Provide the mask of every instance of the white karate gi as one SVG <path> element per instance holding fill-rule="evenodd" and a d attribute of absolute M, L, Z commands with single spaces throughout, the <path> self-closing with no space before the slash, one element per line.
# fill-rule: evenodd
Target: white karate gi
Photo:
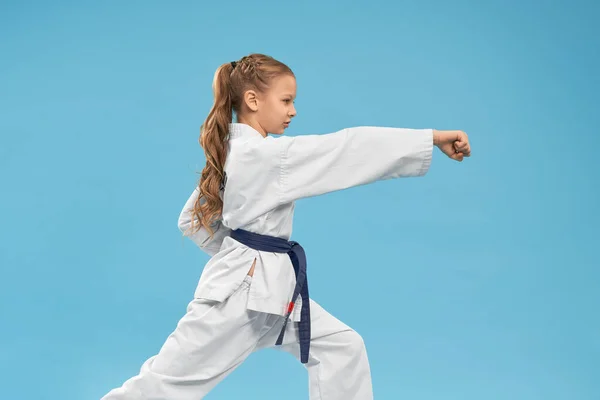
<path fill-rule="evenodd" d="M 140 373 L 106 395 L 102 400 L 200 400 L 254 351 L 275 346 L 295 284 L 295 273 L 288 255 L 254 250 L 228 237 L 230 230 L 239 228 L 265 235 L 291 239 L 295 200 L 391 178 L 423 176 L 428 170 L 432 159 L 433 133 L 432 129 L 410 129 L 375 127 L 348 128 L 331 134 L 271 137 L 264 137 L 248 125 L 230 124 L 230 145 L 225 168 L 227 179 L 224 191 L 222 221 L 214 223 L 215 235 L 211 240 L 205 228 L 188 237 L 212 257 L 205 266 L 193 298 L 184 315 L 157 355 L 151 357 L 142 365 Z M 328 313 L 311 298 L 311 344 L 309 361 L 306 365 L 309 377 L 310 400 L 368 400 L 373 398 L 369 363 L 362 338 L 353 330 Z M 287 325 L 283 345 L 278 348 L 300 358 L 297 327 L 292 323 Z M 179 218 L 178 227 L 185 232 L 191 225 L 191 210 L 198 195 L 197 188 L 187 201 Z M 301 300 L 299 296 L 291 317 L 295 322 L 300 319 Z M 246 275 L 255 259 L 256 263 L 253 278 Z M 311 258 L 310 252 L 307 256 L 309 287 Z M 293 238 L 301 244 L 302 238 Z"/>

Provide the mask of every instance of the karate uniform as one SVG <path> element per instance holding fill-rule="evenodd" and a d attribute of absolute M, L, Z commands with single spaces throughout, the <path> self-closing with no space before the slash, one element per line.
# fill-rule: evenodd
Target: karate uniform
<path fill-rule="evenodd" d="M 158 353 L 146 360 L 138 374 L 107 394 L 102 400 L 144 399 L 197 400 L 204 396 L 255 351 L 275 347 L 296 282 L 294 270 L 287 254 L 259 251 L 230 238 L 231 230 L 242 229 L 250 232 L 291 240 L 295 200 L 392 178 L 424 176 L 428 170 L 432 159 L 433 133 L 432 129 L 410 129 L 375 127 L 359 127 L 344 129 L 334 133 L 315 135 L 265 137 L 246 124 L 230 124 L 229 150 L 225 166 L 226 182 L 222 195 L 224 201 L 222 219 L 214 224 L 215 236 L 211 239 L 206 228 L 189 235 L 190 239 L 211 256 L 204 269 L 187 311 Z M 360 335 L 324 310 L 318 303 L 310 299 L 311 338 L 309 359 L 306 365 L 309 377 L 310 400 L 368 400 L 373 398 L 369 364 L 364 344 Z M 300 358 L 297 323 L 287 323 L 283 344 L 276 347 Z M 196 188 L 187 201 L 180 215 L 178 225 L 182 232 L 188 231 L 192 221 L 191 209 L 200 192 Z M 299 322 L 302 302 L 298 297 L 291 315 L 291 321 Z M 307 253 L 308 279 L 310 283 L 311 254 Z M 256 259 L 253 277 L 246 275 Z"/>

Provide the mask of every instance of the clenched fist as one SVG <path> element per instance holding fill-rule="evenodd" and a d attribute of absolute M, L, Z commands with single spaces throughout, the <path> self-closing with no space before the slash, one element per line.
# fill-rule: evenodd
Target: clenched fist
<path fill-rule="evenodd" d="M 461 162 L 464 157 L 470 157 L 471 151 L 467 135 L 465 132 L 458 130 L 449 130 L 443 131 L 433 130 L 433 143 L 445 154 L 452 159 Z"/>

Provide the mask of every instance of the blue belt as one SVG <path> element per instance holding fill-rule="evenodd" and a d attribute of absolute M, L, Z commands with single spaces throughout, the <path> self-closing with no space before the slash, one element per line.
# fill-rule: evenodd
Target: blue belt
<path fill-rule="evenodd" d="M 268 236 L 238 229 L 231 232 L 231 237 L 237 241 L 249 247 L 259 251 L 282 253 L 287 253 L 289 256 L 293 265 L 296 277 L 296 285 L 286 313 L 283 327 L 277 340 L 275 345 L 281 345 L 283 340 L 285 330 L 296 300 L 299 294 L 302 300 L 301 319 L 298 325 L 300 346 L 301 360 L 302 363 L 307 363 L 309 354 L 311 329 L 310 324 L 310 318 L 309 297 L 306 270 L 307 265 L 305 251 L 299 243 L 276 237 Z"/>

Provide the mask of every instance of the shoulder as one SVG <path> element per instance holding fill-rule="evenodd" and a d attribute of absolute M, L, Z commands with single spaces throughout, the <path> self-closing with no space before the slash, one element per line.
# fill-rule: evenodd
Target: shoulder
<path fill-rule="evenodd" d="M 284 142 L 279 138 L 250 138 L 238 139 L 230 141 L 229 151 L 225 163 L 225 168 L 229 178 L 237 179 L 234 177 L 253 177 L 255 184 L 258 184 L 257 180 L 259 176 L 266 177 L 271 176 L 276 176 L 280 173 Z"/>
<path fill-rule="evenodd" d="M 230 157 L 234 158 L 242 162 L 258 161 L 263 162 L 267 162 L 270 160 L 278 161 L 276 159 L 281 156 L 282 152 L 289 146 L 290 141 L 290 137 L 274 137 L 268 136 L 264 138 L 252 138 L 244 140 L 234 140 L 230 142 Z"/>

